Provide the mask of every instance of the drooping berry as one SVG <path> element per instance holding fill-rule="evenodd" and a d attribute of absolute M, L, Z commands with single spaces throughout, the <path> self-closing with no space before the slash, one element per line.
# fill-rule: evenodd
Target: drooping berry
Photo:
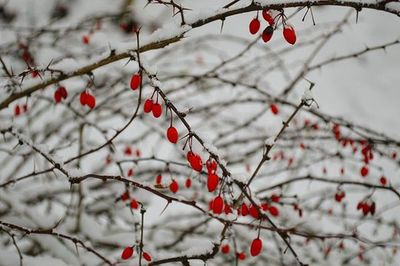
<path fill-rule="evenodd" d="M 57 89 L 54 93 L 54 99 L 56 103 L 57 103 L 61 102 L 62 98 L 61 92 Z"/>
<path fill-rule="evenodd" d="M 131 209 L 138 209 L 139 205 L 136 199 L 131 199 L 130 206 Z"/>
<path fill-rule="evenodd" d="M 219 178 L 216 174 L 212 173 L 210 173 L 209 175 L 208 173 L 207 183 L 207 187 L 209 192 L 213 192 L 218 186 Z"/>
<path fill-rule="evenodd" d="M 162 175 L 157 175 L 156 180 L 156 184 L 159 185 L 161 184 L 162 180 Z"/>
<path fill-rule="evenodd" d="M 121 255 L 121 257 L 123 260 L 127 260 L 131 257 L 132 257 L 134 249 L 133 251 L 133 247 L 126 247 L 123 251 Z"/>
<path fill-rule="evenodd" d="M 275 22 L 271 13 L 269 10 L 263 10 L 262 15 L 264 19 L 264 20 L 268 22 L 270 26 L 274 26 Z"/>
<path fill-rule="evenodd" d="M 93 109 L 94 108 L 96 104 L 96 100 L 94 96 L 90 94 L 88 94 L 87 103 L 88 107 L 91 109 Z"/>
<path fill-rule="evenodd" d="M 130 86 L 132 90 L 136 90 L 140 85 L 141 81 L 141 77 L 140 75 L 136 73 L 137 74 L 133 74 L 131 78 L 130 85 Z"/>
<path fill-rule="evenodd" d="M 178 138 L 179 138 L 177 129 L 174 127 L 172 126 L 167 129 L 167 137 L 170 142 L 176 144 L 178 140 Z"/>
<path fill-rule="evenodd" d="M 192 182 L 190 178 L 187 178 L 185 182 L 185 184 L 186 188 L 190 188 L 192 184 Z"/>
<path fill-rule="evenodd" d="M 231 207 L 227 204 L 225 204 L 224 209 L 225 214 L 227 214 L 227 215 L 231 213 L 232 213 L 232 211 Z"/>
<path fill-rule="evenodd" d="M 82 91 L 84 92 L 81 92 L 80 97 L 80 102 L 82 106 L 83 104 L 83 106 L 87 104 L 88 95 L 86 91 Z"/>
<path fill-rule="evenodd" d="M 169 186 L 170 191 L 173 193 L 177 193 L 177 192 L 179 189 L 179 185 L 176 180 L 172 180 L 172 181 Z"/>
<path fill-rule="evenodd" d="M 125 191 L 121 196 L 121 200 L 124 201 L 128 200 L 130 196 L 128 191 Z"/>
<path fill-rule="evenodd" d="M 369 171 L 368 167 L 367 166 L 364 166 L 360 169 L 360 173 L 362 177 L 366 177 L 368 175 Z"/>
<path fill-rule="evenodd" d="M 60 92 L 62 98 L 65 99 L 68 97 L 68 93 L 65 87 L 63 86 L 59 87 L 58 89 Z"/>
<path fill-rule="evenodd" d="M 345 196 L 345 192 L 343 191 L 339 191 L 335 193 L 335 199 L 337 202 L 341 202 L 342 200 Z"/>
<path fill-rule="evenodd" d="M 89 35 L 84 35 L 82 38 L 82 42 L 87 45 L 90 43 L 90 39 Z"/>
<path fill-rule="evenodd" d="M 387 180 L 385 176 L 381 176 L 379 182 L 380 180 L 381 185 L 384 186 L 387 184 Z"/>
<path fill-rule="evenodd" d="M 189 162 L 193 170 L 200 172 L 202 171 L 202 160 L 200 156 L 201 155 L 196 154 L 191 151 L 189 151 L 187 155 L 188 162 Z"/>
<path fill-rule="evenodd" d="M 212 208 L 213 208 L 213 212 L 216 214 L 220 214 L 222 213 L 224 204 L 223 199 L 221 196 L 217 196 L 213 201 Z"/>
<path fill-rule="evenodd" d="M 124 153 L 127 157 L 128 156 L 132 155 L 132 151 L 131 147 L 127 146 L 126 148 L 125 146 Z"/>
<path fill-rule="evenodd" d="M 271 104 L 270 108 L 272 113 L 275 115 L 277 115 L 279 112 L 279 110 L 276 104 Z"/>
<path fill-rule="evenodd" d="M 292 26 L 288 25 L 285 25 L 283 31 L 283 35 L 286 41 L 290 44 L 294 45 L 296 42 L 296 35 L 295 31 Z"/>
<path fill-rule="evenodd" d="M 260 20 L 259 22 L 258 18 L 253 18 L 255 19 L 252 19 L 249 25 L 249 32 L 254 35 L 255 34 L 259 31 L 260 27 Z"/>
<path fill-rule="evenodd" d="M 262 240 L 258 238 L 257 238 L 253 240 L 251 245 L 250 252 L 251 256 L 257 256 L 261 253 L 262 247 Z"/>
<path fill-rule="evenodd" d="M 243 252 L 239 252 L 241 253 L 237 253 L 236 255 L 239 260 L 245 260 L 246 258 L 246 254 Z"/>
<path fill-rule="evenodd" d="M 144 104 L 144 112 L 147 113 L 151 112 L 153 107 L 153 100 L 151 99 L 146 99 L 145 103 Z"/>
<path fill-rule="evenodd" d="M 270 214 L 275 217 L 279 215 L 279 211 L 277 207 L 273 206 L 270 206 L 269 209 Z"/>
<path fill-rule="evenodd" d="M 221 246 L 221 250 L 223 254 L 228 254 L 230 251 L 230 246 L 226 244 Z"/>
<path fill-rule="evenodd" d="M 251 204 L 249 208 L 249 212 L 252 217 L 256 219 L 259 219 L 259 213 L 257 209 L 257 207 L 252 204 Z"/>
<path fill-rule="evenodd" d="M 274 30 L 272 26 L 267 26 L 264 30 L 262 34 L 262 38 L 265 43 L 266 43 L 271 40 L 271 39 L 273 35 Z"/>
<path fill-rule="evenodd" d="M 14 109 L 14 114 L 15 116 L 19 116 L 21 112 L 20 107 L 19 105 L 16 105 Z"/>
<path fill-rule="evenodd" d="M 270 198 L 272 202 L 274 202 L 278 203 L 280 200 L 280 196 L 276 195 L 277 194 L 272 194 Z"/>
<path fill-rule="evenodd" d="M 157 103 L 154 103 L 152 107 L 152 113 L 155 118 L 156 118 L 160 117 L 162 113 L 162 109 L 161 104 L 160 105 L 157 101 Z"/>
<path fill-rule="evenodd" d="M 243 216 L 247 216 L 249 212 L 247 205 L 243 202 L 241 206 L 241 213 Z"/>
<path fill-rule="evenodd" d="M 206 164 L 207 170 L 209 174 L 211 173 L 215 173 L 217 169 L 217 165 L 216 161 L 210 158 L 206 161 Z"/>
<path fill-rule="evenodd" d="M 146 261 L 150 262 L 152 259 L 149 253 L 145 252 L 143 252 L 143 257 Z"/>

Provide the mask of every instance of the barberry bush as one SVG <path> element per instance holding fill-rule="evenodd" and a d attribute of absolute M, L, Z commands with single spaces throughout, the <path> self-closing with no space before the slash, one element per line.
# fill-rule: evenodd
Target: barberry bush
<path fill-rule="evenodd" d="M 369 265 L 399 265 L 400 199 L 399 162 L 400 138 L 399 115 L 400 3 L 396 0 L 366 1 L 362 0 L 328 1 L 254 0 L 197 1 L 159 0 L 74 0 L 0 1 L 0 265 Z"/>

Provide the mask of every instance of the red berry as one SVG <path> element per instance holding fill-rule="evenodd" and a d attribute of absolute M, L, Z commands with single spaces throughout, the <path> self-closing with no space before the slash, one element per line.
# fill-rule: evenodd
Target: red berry
<path fill-rule="evenodd" d="M 219 178 L 216 174 L 212 173 L 208 175 L 207 184 L 208 190 L 209 192 L 213 192 L 218 186 Z"/>
<path fill-rule="evenodd" d="M 364 203 L 362 207 L 362 211 L 365 217 L 369 212 L 370 210 L 370 206 L 366 203 Z"/>
<path fill-rule="evenodd" d="M 134 169 L 130 168 L 127 173 L 127 176 L 133 176 L 133 170 Z"/>
<path fill-rule="evenodd" d="M 268 22 L 270 26 L 273 26 L 275 23 L 272 15 L 270 11 L 268 10 L 263 10 L 262 15 L 264 19 L 264 20 Z"/>
<path fill-rule="evenodd" d="M 82 106 L 83 104 L 83 106 L 87 104 L 88 99 L 88 95 L 86 91 L 82 91 L 84 92 L 81 92 L 80 97 L 80 102 Z"/>
<path fill-rule="evenodd" d="M 156 178 L 156 184 L 159 185 L 161 184 L 162 180 L 162 175 L 158 175 Z"/>
<path fill-rule="evenodd" d="M 82 42 L 87 45 L 90 43 L 90 37 L 88 35 L 84 35 L 82 38 Z"/>
<path fill-rule="evenodd" d="M 121 200 L 124 201 L 128 200 L 130 196 L 129 197 L 129 192 L 128 191 L 124 192 L 121 196 Z"/>
<path fill-rule="evenodd" d="M 270 214 L 275 217 L 279 215 L 279 211 L 277 207 L 273 206 L 270 206 L 269 209 Z"/>
<path fill-rule="evenodd" d="M 222 253 L 226 254 L 230 252 L 230 246 L 226 244 L 224 245 L 222 245 L 221 248 Z"/>
<path fill-rule="evenodd" d="M 274 202 L 278 203 L 280 200 L 280 196 L 276 195 L 277 194 L 272 194 L 270 198 L 272 202 Z"/>
<path fill-rule="evenodd" d="M 54 93 L 54 99 L 56 103 L 57 103 L 61 102 L 62 98 L 62 97 L 61 93 L 59 89 L 57 89 Z"/>
<path fill-rule="evenodd" d="M 241 213 L 243 216 L 247 216 L 249 212 L 247 205 L 244 203 L 242 203 L 241 208 Z"/>
<path fill-rule="evenodd" d="M 364 177 L 368 175 L 369 171 L 369 170 L 367 166 L 363 166 L 360 171 L 361 176 Z"/>
<path fill-rule="evenodd" d="M 152 259 L 150 255 L 148 254 L 150 253 L 144 252 L 143 253 L 143 257 L 146 261 L 150 262 Z"/>
<path fill-rule="evenodd" d="M 59 90 L 61 95 L 63 99 L 66 99 L 68 95 L 68 93 L 65 87 L 62 86 L 57 89 Z"/>
<path fill-rule="evenodd" d="M 223 204 L 224 206 L 223 200 L 221 196 L 217 196 L 213 201 L 212 208 L 213 208 L 213 212 L 216 214 L 221 214 L 223 210 Z"/>
<path fill-rule="evenodd" d="M 193 170 L 200 172 L 202 171 L 202 160 L 200 156 L 200 155 L 192 153 L 194 152 L 189 151 L 187 155 L 188 160 Z"/>
<path fill-rule="evenodd" d="M 14 112 L 15 116 L 19 116 L 21 112 L 20 108 L 17 104 L 17 106 L 15 106 Z"/>
<path fill-rule="evenodd" d="M 336 191 L 335 198 L 335 199 L 337 202 L 341 202 L 344 197 L 345 197 L 345 192 L 343 191 L 338 191 L 337 193 Z"/>
<path fill-rule="evenodd" d="M 258 238 L 257 238 L 253 240 L 251 245 L 250 252 L 251 256 L 258 256 L 260 253 L 262 249 L 262 240 Z"/>
<path fill-rule="evenodd" d="M 179 186 L 177 182 L 174 180 L 172 180 L 171 184 L 169 186 L 170 191 L 174 193 L 175 193 L 179 190 Z"/>
<path fill-rule="evenodd" d="M 187 178 L 185 184 L 186 188 L 190 188 L 192 183 L 191 179 L 189 178 Z"/>
<path fill-rule="evenodd" d="M 255 34 L 259 31 L 260 27 L 260 20 L 259 22 L 258 18 L 253 18 L 255 19 L 252 19 L 249 25 L 249 32 L 254 35 Z"/>
<path fill-rule="evenodd" d="M 286 41 L 290 44 L 295 44 L 296 40 L 296 35 L 295 31 L 292 26 L 288 25 L 286 25 L 284 26 L 283 35 Z"/>
<path fill-rule="evenodd" d="M 257 219 L 259 219 L 259 213 L 256 206 L 252 205 L 250 205 L 249 210 L 250 215 L 254 218 Z"/>
<path fill-rule="evenodd" d="M 206 165 L 208 173 L 215 173 L 216 169 L 217 169 L 217 165 L 216 161 L 210 158 L 211 159 L 209 159 L 206 161 Z"/>
<path fill-rule="evenodd" d="M 267 43 L 272 38 L 274 30 L 272 26 L 269 26 L 265 28 L 262 34 L 262 38 L 265 43 Z"/>
<path fill-rule="evenodd" d="M 133 74 L 131 78 L 130 85 L 130 86 L 132 90 L 136 90 L 139 86 L 141 82 L 141 76 L 138 74 Z"/>
<path fill-rule="evenodd" d="M 128 156 L 132 155 L 132 151 L 131 147 L 127 146 L 124 150 L 124 154 Z"/>
<path fill-rule="evenodd" d="M 261 204 L 261 209 L 264 211 L 268 211 L 269 207 L 269 204 L 268 203 L 265 203 Z"/>
<path fill-rule="evenodd" d="M 371 206 L 370 204 L 370 211 L 371 215 L 374 215 L 375 213 L 376 207 L 375 202 L 372 202 Z"/>
<path fill-rule="evenodd" d="M 162 108 L 160 104 L 158 103 L 154 103 L 152 107 L 152 113 L 155 118 L 157 118 L 161 116 L 162 112 Z"/>
<path fill-rule="evenodd" d="M 239 253 L 236 254 L 236 255 L 239 260 L 245 260 L 246 258 L 246 254 L 243 252 Z"/>
<path fill-rule="evenodd" d="M 137 199 L 131 199 L 130 206 L 131 209 L 138 209 L 139 205 L 137 201 L 135 200 Z"/>
<path fill-rule="evenodd" d="M 94 96 L 90 94 L 88 94 L 87 100 L 87 104 L 90 109 L 93 109 L 94 108 L 96 104 L 96 100 Z"/>
<path fill-rule="evenodd" d="M 121 258 L 124 260 L 128 260 L 133 254 L 133 247 L 126 247 L 123 251 L 121 255 Z"/>
<path fill-rule="evenodd" d="M 382 186 L 385 186 L 387 184 L 387 180 L 385 176 L 381 176 L 380 178 L 380 182 Z"/>
<path fill-rule="evenodd" d="M 270 108 L 272 113 L 275 115 L 277 115 L 279 112 L 279 110 L 276 104 L 271 104 Z"/>
<path fill-rule="evenodd" d="M 186 158 L 187 156 L 187 160 L 190 164 L 192 160 L 193 160 L 194 154 L 192 151 L 188 151 L 187 155 Z"/>
<path fill-rule="evenodd" d="M 231 207 L 227 204 L 224 206 L 224 210 L 225 214 L 229 214 L 233 212 L 232 211 Z"/>
<path fill-rule="evenodd" d="M 172 126 L 167 129 L 167 137 L 170 142 L 175 144 L 176 142 L 177 144 L 178 138 L 178 132 L 176 128 Z"/>
<path fill-rule="evenodd" d="M 146 99 L 145 103 L 144 104 L 144 112 L 147 113 L 151 112 L 153 107 L 153 100 L 151 99 Z"/>

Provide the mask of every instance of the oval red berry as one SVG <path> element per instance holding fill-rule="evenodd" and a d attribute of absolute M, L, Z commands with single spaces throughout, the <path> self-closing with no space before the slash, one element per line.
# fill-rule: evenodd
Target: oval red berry
<path fill-rule="evenodd" d="M 250 252 L 251 256 L 257 256 L 261 253 L 262 247 L 262 240 L 258 238 L 253 240 L 251 245 Z"/>
<path fill-rule="evenodd" d="M 170 191 L 173 193 L 177 193 L 179 189 L 179 185 L 178 184 L 174 179 L 169 186 Z"/>
<path fill-rule="evenodd" d="M 153 103 L 154 104 L 152 99 L 146 99 L 146 100 L 144 104 L 144 112 L 147 113 L 151 112 L 153 107 Z"/>
<path fill-rule="evenodd" d="M 175 144 L 176 143 L 177 143 L 179 137 L 177 129 L 174 127 L 172 126 L 167 129 L 167 137 L 170 142 Z"/>
<path fill-rule="evenodd" d="M 145 252 L 143 252 L 143 257 L 146 261 L 150 262 L 152 259 L 149 253 Z"/>
<path fill-rule="evenodd" d="M 131 78 L 130 85 L 130 86 L 132 90 L 136 90 L 140 85 L 141 81 L 141 76 L 138 74 L 133 74 Z"/>
<path fill-rule="evenodd" d="M 253 18 L 255 19 L 252 19 L 249 25 L 249 32 L 254 35 L 255 34 L 259 31 L 260 27 L 260 22 L 257 18 Z"/>
<path fill-rule="evenodd" d="M 160 104 L 159 103 L 155 103 L 154 105 L 153 103 L 152 109 L 152 113 L 155 118 L 157 118 L 161 116 L 162 112 L 162 108 Z"/>
<path fill-rule="evenodd" d="M 207 187 L 209 192 L 211 192 L 215 191 L 215 190 L 218 186 L 219 178 L 216 174 L 212 173 L 211 172 L 208 176 L 207 181 Z"/>
<path fill-rule="evenodd" d="M 133 254 L 133 248 L 131 247 L 126 247 L 123 251 L 121 255 L 121 258 L 124 260 L 126 260 L 130 258 Z"/>
<path fill-rule="evenodd" d="M 283 35 L 286 41 L 290 44 L 294 45 L 296 42 L 296 35 L 295 31 L 292 26 L 288 25 L 285 25 L 283 31 Z"/>

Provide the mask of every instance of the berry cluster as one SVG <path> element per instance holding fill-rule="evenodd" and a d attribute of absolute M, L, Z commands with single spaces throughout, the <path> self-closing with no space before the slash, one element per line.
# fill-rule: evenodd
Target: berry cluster
<path fill-rule="evenodd" d="M 62 100 L 67 98 L 68 94 L 66 88 L 63 86 L 59 86 L 61 87 L 58 87 L 54 93 L 54 99 L 56 103 L 60 103 Z"/>
<path fill-rule="evenodd" d="M 282 31 L 284 39 L 290 44 L 293 45 L 295 44 L 297 39 L 295 30 L 291 25 L 287 24 L 287 19 L 283 12 L 279 12 L 274 10 L 262 10 L 262 16 L 269 25 L 262 31 L 261 37 L 265 43 L 266 43 L 272 39 L 273 34 L 277 27 L 279 20 L 282 20 L 283 27 L 283 31 Z M 250 34 L 254 35 L 258 33 L 261 27 L 261 23 L 258 17 L 258 11 L 257 16 L 250 21 L 249 26 L 249 30 Z"/>

